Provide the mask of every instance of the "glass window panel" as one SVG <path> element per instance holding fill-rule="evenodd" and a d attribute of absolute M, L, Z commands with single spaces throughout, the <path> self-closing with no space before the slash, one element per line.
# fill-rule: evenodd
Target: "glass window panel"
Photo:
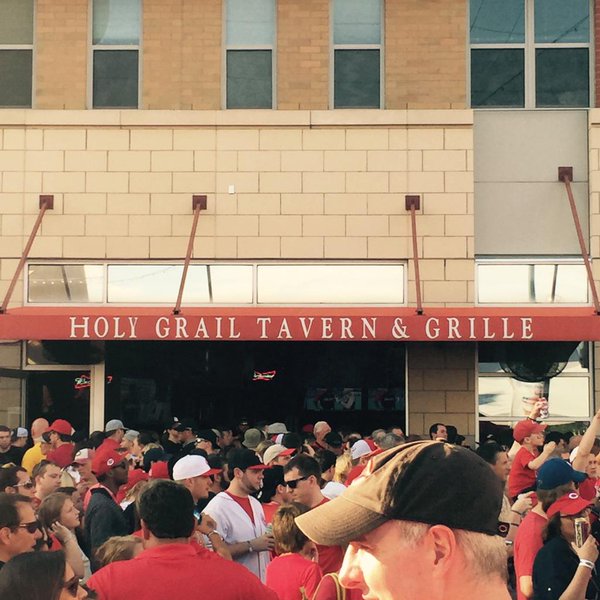
<path fill-rule="evenodd" d="M 500 1 L 470 0 L 470 40 L 472 44 L 493 43 L 524 43 L 524 0 L 504 0 Z"/>
<path fill-rule="evenodd" d="M 375 304 L 404 303 L 404 265 L 264 265 L 258 267 L 258 280 L 257 287 L 259 303 L 284 303 L 288 304 L 307 303 L 331 303 L 348 304 L 371 303 Z"/>
<path fill-rule="evenodd" d="M 521 419 L 529 413 L 531 409 L 529 399 L 535 396 L 543 383 L 531 383 L 521 382 L 509 377 L 490 377 L 480 376 L 478 380 L 479 410 L 480 417 L 493 418 L 495 422 L 501 422 L 497 419 L 504 417 Z M 589 377 L 562 376 L 550 378 L 548 393 L 547 392 L 549 420 L 561 419 L 570 420 L 584 418 L 589 415 Z"/>
<path fill-rule="evenodd" d="M 31 107 L 32 101 L 32 50 L 0 50 L 0 106 L 7 107 Z"/>
<path fill-rule="evenodd" d="M 104 301 L 104 269 L 102 265 L 39 265 L 31 264 L 28 269 L 28 301 L 32 303 L 100 303 Z"/>
<path fill-rule="evenodd" d="M 524 107 L 524 51 L 520 49 L 472 49 L 471 54 L 471 107 Z"/>
<path fill-rule="evenodd" d="M 334 0 L 334 44 L 381 44 L 381 5 L 380 0 Z"/>
<path fill-rule="evenodd" d="M 585 48 L 544 48 L 536 50 L 536 107 L 589 107 L 589 50 Z"/>
<path fill-rule="evenodd" d="M 589 13 L 589 0 L 535 0 L 535 42 L 540 43 L 585 43 L 589 41 L 590 28 Z"/>
<path fill-rule="evenodd" d="M 531 301 L 530 289 L 528 284 L 529 278 L 529 265 L 477 265 L 477 271 L 478 279 L 477 283 L 478 291 L 478 302 L 483 303 L 527 303 Z"/>
<path fill-rule="evenodd" d="M 93 104 L 94 108 L 137 108 L 138 104 L 138 50 L 95 50 L 94 55 Z"/>
<path fill-rule="evenodd" d="M 0 44 L 33 44 L 33 0 L 0 0 Z"/>
<path fill-rule="evenodd" d="M 272 108 L 273 103 L 272 92 L 272 50 L 228 50 L 227 55 L 227 108 Z"/>
<path fill-rule="evenodd" d="M 334 54 L 334 104 L 335 108 L 380 108 L 380 50 L 336 50 Z"/>
<path fill-rule="evenodd" d="M 253 299 L 253 267 L 250 265 L 209 265 L 209 271 L 212 294 L 212 301 L 216 303 L 252 303 Z M 194 265 L 194 269 L 199 268 Z"/>
<path fill-rule="evenodd" d="M 272 45 L 275 37 L 275 0 L 227 0 L 227 45 Z"/>
<path fill-rule="evenodd" d="M 139 44 L 140 35 L 140 0 L 93 0 L 93 45 Z"/>

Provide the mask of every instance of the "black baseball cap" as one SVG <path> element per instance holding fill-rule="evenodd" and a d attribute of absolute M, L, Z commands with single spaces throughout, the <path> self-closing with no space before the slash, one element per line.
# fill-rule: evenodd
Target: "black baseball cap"
<path fill-rule="evenodd" d="M 300 436 L 297 433 L 291 432 L 283 435 L 282 439 L 281 444 L 287 448 L 293 448 L 297 449 L 301 448 L 303 444 Z"/>
<path fill-rule="evenodd" d="M 181 432 L 185 430 L 183 423 L 176 418 L 174 418 L 165 425 L 165 430 L 174 430 L 180 432 Z"/>
<path fill-rule="evenodd" d="M 188 429 L 194 432 L 198 432 L 198 425 L 196 421 L 192 418 L 185 418 L 180 421 L 181 425 L 182 431 Z"/>
<path fill-rule="evenodd" d="M 204 429 L 197 432 L 197 440 L 203 439 L 202 440 L 210 441 L 214 449 L 218 447 L 217 437 L 214 431 L 210 429 Z"/>
<path fill-rule="evenodd" d="M 244 471 L 248 469 L 258 470 L 267 468 L 267 466 L 262 463 L 257 455 L 251 450 L 243 448 L 239 449 L 234 449 L 228 453 L 227 458 L 228 467 L 232 472 L 234 468 L 238 468 Z"/>
<path fill-rule="evenodd" d="M 339 448 L 343 446 L 343 440 L 339 433 L 331 431 L 323 437 L 325 442 L 332 447 Z"/>
<path fill-rule="evenodd" d="M 485 461 L 469 449 L 437 441 L 420 441 L 398 446 L 377 455 L 371 459 L 360 477 L 337 498 L 296 518 L 297 525 L 312 540 L 321 545 L 344 545 L 375 529 L 387 521 L 393 519 L 424 523 L 432 525 L 439 524 L 452 528 L 494 535 L 506 535 L 506 527 L 498 521 L 503 495 L 502 483 Z"/>

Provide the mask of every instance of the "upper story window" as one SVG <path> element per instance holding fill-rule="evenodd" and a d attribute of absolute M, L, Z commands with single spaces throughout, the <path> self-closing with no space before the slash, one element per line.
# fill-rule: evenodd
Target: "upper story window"
<path fill-rule="evenodd" d="M 333 0 L 333 108 L 378 108 L 382 106 L 381 76 L 382 68 L 382 0 Z"/>
<path fill-rule="evenodd" d="M 93 0 L 92 53 L 93 72 L 92 87 L 92 107 L 97 108 L 137 108 L 139 100 L 139 67 L 141 16 L 140 0 Z"/>
<path fill-rule="evenodd" d="M 506 0 L 500 1 L 470 0 L 471 88 L 471 107 L 551 108 L 562 107 L 586 107 L 590 105 L 590 20 L 591 9 L 589 0 Z"/>
<path fill-rule="evenodd" d="M 276 10 L 275 0 L 226 0 L 226 107 L 230 109 L 239 108 L 274 108 L 274 87 L 273 83 Z"/>
<path fill-rule="evenodd" d="M 32 77 L 34 16 L 33 0 L 0 0 L 0 107 L 32 107 Z"/>

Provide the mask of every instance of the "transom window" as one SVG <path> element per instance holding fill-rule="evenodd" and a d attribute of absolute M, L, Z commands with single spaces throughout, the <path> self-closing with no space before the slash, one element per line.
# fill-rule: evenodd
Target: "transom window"
<path fill-rule="evenodd" d="M 382 104 L 381 82 L 382 62 L 382 0 L 334 0 L 333 7 L 333 108 L 380 108 Z"/>
<path fill-rule="evenodd" d="M 471 107 L 555 108 L 560 107 L 586 107 L 590 105 L 590 69 L 591 9 L 589 0 L 470 0 L 471 86 Z"/>

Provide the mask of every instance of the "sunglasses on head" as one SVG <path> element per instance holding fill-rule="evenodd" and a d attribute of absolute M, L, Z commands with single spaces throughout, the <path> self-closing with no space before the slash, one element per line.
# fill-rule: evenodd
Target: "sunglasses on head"
<path fill-rule="evenodd" d="M 32 522 L 20 524 L 15 527 L 19 528 L 26 529 L 28 533 L 33 534 L 41 528 L 39 521 L 34 521 Z"/>
<path fill-rule="evenodd" d="M 285 483 L 286 487 L 290 488 L 291 489 L 296 489 L 299 483 L 300 482 L 308 479 L 311 476 L 304 476 L 306 477 L 301 477 L 294 480 L 286 481 Z"/>
<path fill-rule="evenodd" d="M 79 578 L 73 576 L 73 578 L 63 583 L 63 587 L 72 597 L 76 598 L 78 593 L 80 582 Z"/>

